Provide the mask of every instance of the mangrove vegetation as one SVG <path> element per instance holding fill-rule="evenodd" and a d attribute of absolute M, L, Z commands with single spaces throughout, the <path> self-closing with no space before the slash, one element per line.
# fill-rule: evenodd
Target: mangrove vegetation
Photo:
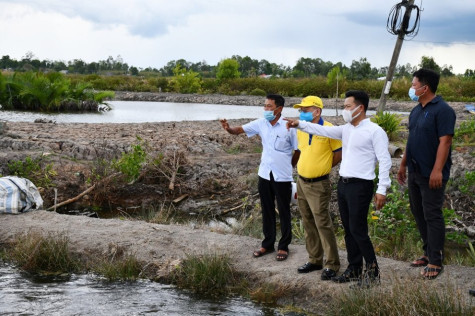
<path fill-rule="evenodd" d="M 50 112 L 81 111 L 95 111 L 104 110 L 108 108 L 104 102 L 107 98 L 113 97 L 114 93 L 110 91 L 103 91 L 99 92 L 94 90 L 92 84 L 84 81 L 78 81 L 72 82 L 71 79 L 58 72 L 51 72 L 47 73 L 37 72 L 19 72 L 2 74 L 0 71 L 0 104 L 2 109 L 9 110 L 20 110 Z M 102 103 L 106 106 L 101 108 Z"/>

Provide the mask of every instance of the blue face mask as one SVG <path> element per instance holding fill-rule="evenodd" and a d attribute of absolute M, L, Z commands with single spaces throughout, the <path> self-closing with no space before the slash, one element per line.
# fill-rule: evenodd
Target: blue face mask
<path fill-rule="evenodd" d="M 417 89 L 411 88 L 410 87 L 408 94 L 411 99 L 412 100 L 417 102 L 419 100 L 419 96 L 418 96 L 415 94 L 416 90 Z"/>
<path fill-rule="evenodd" d="M 310 122 L 313 120 L 313 112 L 301 112 L 299 118 L 300 120 Z"/>
<path fill-rule="evenodd" d="M 269 121 L 273 121 L 276 117 L 274 114 L 274 111 L 264 111 L 264 118 Z"/>
<path fill-rule="evenodd" d="M 415 89 L 411 87 L 409 90 L 408 94 L 409 96 L 412 100 L 417 102 L 418 101 L 420 96 L 418 96 L 416 95 L 416 91 L 423 88 L 425 85 L 417 89 Z M 424 93 L 421 95 L 422 96 Z"/>

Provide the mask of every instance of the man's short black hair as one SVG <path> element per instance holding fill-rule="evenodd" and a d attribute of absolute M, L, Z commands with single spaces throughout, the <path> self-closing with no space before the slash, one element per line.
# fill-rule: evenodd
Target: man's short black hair
<path fill-rule="evenodd" d="M 266 98 L 274 101 L 277 107 L 281 106 L 284 107 L 285 101 L 285 100 L 281 95 L 277 94 L 268 94 L 266 97 Z"/>
<path fill-rule="evenodd" d="M 422 68 L 413 73 L 413 77 L 416 77 L 422 85 L 427 85 L 432 92 L 432 93 L 436 93 L 438 86 L 440 78 L 440 74 L 435 71 L 428 69 L 426 69 Z"/>
<path fill-rule="evenodd" d="M 345 93 L 345 97 L 347 98 L 349 97 L 353 97 L 357 105 L 364 105 L 364 110 L 366 113 L 369 103 L 369 98 L 368 94 L 364 91 L 360 90 L 350 90 Z"/>

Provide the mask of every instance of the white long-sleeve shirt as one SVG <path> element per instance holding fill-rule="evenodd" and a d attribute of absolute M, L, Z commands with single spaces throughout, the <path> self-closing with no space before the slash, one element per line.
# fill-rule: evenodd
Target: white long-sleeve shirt
<path fill-rule="evenodd" d="M 372 122 L 368 118 L 363 120 L 355 127 L 350 123 L 339 126 L 323 126 L 300 120 L 297 128 L 307 133 L 342 140 L 342 160 L 339 172 L 340 176 L 345 177 L 359 178 L 368 180 L 372 180 L 376 177 L 375 172 L 376 163 L 379 162 L 378 186 L 376 193 L 385 195 L 388 187 L 390 187 L 391 181 L 388 174 L 392 164 L 388 148 L 389 143 L 388 138 L 384 130 L 378 125 Z"/>

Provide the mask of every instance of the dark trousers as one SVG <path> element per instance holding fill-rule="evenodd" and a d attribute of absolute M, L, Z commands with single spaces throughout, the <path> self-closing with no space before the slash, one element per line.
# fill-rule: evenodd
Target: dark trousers
<path fill-rule="evenodd" d="M 281 238 L 278 244 L 278 250 L 288 251 L 288 245 L 290 244 L 292 236 L 291 229 L 291 222 L 290 205 L 292 189 L 291 186 L 291 182 L 275 182 L 271 172 L 270 181 L 259 177 L 258 188 L 261 203 L 262 215 L 262 219 L 264 239 L 261 246 L 266 249 L 270 250 L 274 250 L 274 244 L 276 240 L 276 223 L 275 200 L 276 200 L 279 213 L 281 230 Z"/>
<path fill-rule="evenodd" d="M 349 264 L 348 268 L 355 270 L 361 270 L 363 265 L 363 257 L 367 267 L 377 262 L 373 246 L 368 234 L 368 228 L 367 217 L 369 208 L 373 195 L 374 184 L 372 180 L 363 180 L 346 183 L 341 180 L 338 182 L 337 195 L 340 215 L 345 233 L 345 242 Z"/>
<path fill-rule="evenodd" d="M 430 264 L 442 266 L 443 256 L 443 251 L 445 239 L 445 225 L 442 210 L 446 181 L 443 181 L 442 187 L 438 189 L 429 189 L 429 178 L 424 177 L 415 171 L 408 174 L 408 180 L 409 196 L 411 211 L 414 217 L 423 242 L 424 255 L 428 256 Z"/>

